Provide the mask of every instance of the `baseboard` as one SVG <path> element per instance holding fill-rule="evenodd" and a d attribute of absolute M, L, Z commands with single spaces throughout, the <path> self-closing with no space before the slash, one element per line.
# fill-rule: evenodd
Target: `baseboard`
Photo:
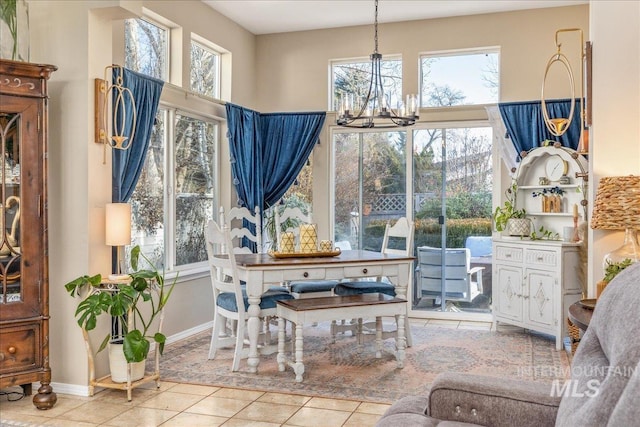
<path fill-rule="evenodd" d="M 64 383 L 52 382 L 51 385 L 55 393 L 78 396 L 89 397 L 89 386 L 85 385 L 70 384 Z M 208 322 L 180 332 L 167 337 L 166 344 L 170 344 L 188 338 L 201 332 L 207 331 L 211 329 L 213 324 L 213 321 Z M 33 383 L 32 387 L 35 393 L 40 386 L 40 383 Z M 103 389 L 96 386 L 94 394 Z M 155 351 L 155 345 L 152 345 L 151 351 Z M 160 379 L 162 381 L 162 374 Z"/>

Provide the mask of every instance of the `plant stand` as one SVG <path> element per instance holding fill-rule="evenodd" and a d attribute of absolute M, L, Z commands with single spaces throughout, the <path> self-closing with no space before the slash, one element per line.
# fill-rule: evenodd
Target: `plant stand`
<path fill-rule="evenodd" d="M 107 375 L 97 379 L 95 377 L 95 371 L 94 354 L 89 338 L 89 334 L 87 330 L 83 328 L 82 331 L 85 343 L 89 365 L 89 395 L 93 397 L 95 387 L 101 387 L 110 389 L 127 390 L 127 401 L 132 401 L 132 390 L 135 388 L 153 381 L 156 381 L 156 388 L 160 389 L 160 383 L 159 362 L 160 352 L 156 349 L 154 357 L 154 371 L 151 373 L 147 373 L 140 379 L 135 381 L 131 381 L 131 363 L 128 364 L 127 371 L 127 381 L 121 383 L 112 381 L 111 375 Z M 112 280 L 104 279 L 101 283 L 100 288 L 93 288 L 85 298 L 93 294 L 103 292 L 118 292 L 118 283 L 126 283 L 130 280 Z M 160 314 L 158 332 L 161 332 L 164 316 L 164 309 Z M 130 323 L 133 317 L 129 311 L 127 318 Z M 129 329 L 133 329 L 133 325 L 129 324 Z M 151 287 L 152 290 L 158 290 L 155 287 Z"/>

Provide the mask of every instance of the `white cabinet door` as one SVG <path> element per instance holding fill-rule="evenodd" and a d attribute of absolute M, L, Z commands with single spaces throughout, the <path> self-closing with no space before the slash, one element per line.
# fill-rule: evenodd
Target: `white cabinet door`
<path fill-rule="evenodd" d="M 526 322 L 531 324 L 549 328 L 554 327 L 554 309 L 555 305 L 554 284 L 557 280 L 557 274 L 554 272 L 548 272 L 531 269 L 526 269 L 526 283 L 527 295 L 525 295 L 526 315 Z"/>
<path fill-rule="evenodd" d="M 523 320 L 523 272 L 521 267 L 506 265 L 496 265 L 496 274 L 497 294 L 494 292 L 494 299 L 498 301 L 495 307 L 496 315 L 520 322 Z"/>

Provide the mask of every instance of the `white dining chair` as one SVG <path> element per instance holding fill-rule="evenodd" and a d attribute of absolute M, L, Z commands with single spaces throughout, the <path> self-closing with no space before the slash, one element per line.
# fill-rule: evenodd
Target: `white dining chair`
<path fill-rule="evenodd" d="M 414 222 L 409 220 L 405 217 L 401 217 L 391 226 L 388 222 L 386 225 L 380 253 L 387 254 L 393 254 L 405 256 L 410 256 L 413 252 Z M 335 295 L 351 295 L 367 293 L 381 293 L 392 296 L 396 296 L 395 286 L 389 282 L 386 278 L 381 277 L 373 281 L 367 280 L 347 281 L 343 281 L 336 285 L 334 289 Z M 375 328 L 362 323 L 362 319 L 358 319 L 356 322 L 337 324 L 339 323 L 332 323 L 332 335 L 334 338 L 337 333 L 349 330 L 361 339 L 363 338 L 362 332 L 368 329 L 376 330 Z M 405 320 L 405 334 L 407 341 L 407 346 L 412 346 L 412 340 L 409 322 Z M 383 331 L 383 338 L 385 339 L 396 336 L 396 330 Z M 397 241 L 402 241 L 402 248 L 396 248 Z M 412 282 L 411 270 L 409 273 L 409 283 Z"/>
<path fill-rule="evenodd" d="M 263 244 L 261 218 L 259 207 L 257 205 L 252 213 L 247 207 L 232 207 L 226 214 L 222 205 L 219 210 L 219 223 L 228 226 L 235 253 L 262 253 L 264 248 Z M 244 239 L 251 243 L 255 244 L 256 250 L 254 251 L 245 244 L 247 243 Z"/>
<path fill-rule="evenodd" d="M 286 207 L 281 211 L 277 205 L 274 213 L 275 217 L 276 231 L 278 248 L 281 248 L 281 234 L 287 232 L 293 232 L 296 240 L 299 240 L 299 226 L 302 224 L 312 224 L 312 215 L 310 210 L 307 215 L 298 207 Z M 286 284 L 295 298 L 304 298 L 328 296 L 332 296 L 334 287 L 339 283 L 335 280 L 307 280 L 303 281 L 293 281 Z"/>
<path fill-rule="evenodd" d="M 223 250 L 232 246 L 230 233 L 226 226 L 220 227 L 217 222 L 210 220 L 207 225 L 206 232 L 206 244 L 214 302 L 214 318 L 208 359 L 214 359 L 218 348 L 235 345 L 234 357 L 231 371 L 238 371 L 240 360 L 248 356 L 248 352 L 244 351 L 245 334 L 248 317 L 247 310 L 249 305 L 247 295 L 239 281 L 234 251 Z M 280 300 L 293 299 L 292 294 L 271 289 L 261 295 L 259 318 L 266 318 L 276 315 L 276 301 Z M 234 334 L 225 336 L 222 332 L 230 323 L 235 325 Z"/>

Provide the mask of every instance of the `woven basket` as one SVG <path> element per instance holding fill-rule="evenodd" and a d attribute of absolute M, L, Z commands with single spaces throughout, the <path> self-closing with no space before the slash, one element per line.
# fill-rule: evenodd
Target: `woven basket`
<path fill-rule="evenodd" d="M 620 177 L 603 177 L 600 181 L 593 210 L 593 215 L 591 221 L 591 227 L 594 229 L 619 230 L 627 228 L 636 229 L 640 229 L 640 176 L 629 175 Z"/>

